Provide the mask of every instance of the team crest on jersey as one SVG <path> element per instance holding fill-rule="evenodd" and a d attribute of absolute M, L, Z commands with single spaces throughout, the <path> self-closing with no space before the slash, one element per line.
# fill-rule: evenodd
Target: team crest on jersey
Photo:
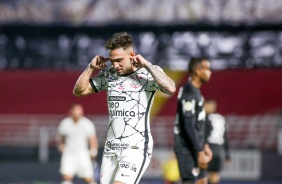
<path fill-rule="evenodd" d="M 130 83 L 131 87 L 133 87 L 135 89 L 139 88 L 141 86 L 140 82 L 141 84 L 141 80 L 143 78 L 138 76 L 138 75 L 134 75 L 130 77 L 133 79 L 131 85 Z"/>
<path fill-rule="evenodd" d="M 194 106 L 194 103 L 190 101 L 186 101 L 188 102 L 185 102 L 184 107 L 185 110 L 189 112 L 193 110 Z"/>
<path fill-rule="evenodd" d="M 118 89 L 120 90 L 124 90 L 125 89 L 125 85 L 124 87 L 123 83 L 119 83 L 121 84 L 118 84 Z"/>

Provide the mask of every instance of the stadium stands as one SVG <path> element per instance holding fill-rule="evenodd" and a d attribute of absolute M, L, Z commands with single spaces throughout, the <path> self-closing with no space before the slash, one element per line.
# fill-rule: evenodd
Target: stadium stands
<path fill-rule="evenodd" d="M 57 127 L 60 121 L 65 116 L 61 115 L 0 115 L 0 146 L 26 146 L 30 147 L 34 146 L 37 147 L 41 143 L 39 142 L 41 134 L 40 133 L 42 129 L 48 133 L 49 147 L 55 147 L 56 139 Z M 231 115 L 226 117 L 229 126 L 228 133 L 230 140 L 230 146 L 233 148 L 254 148 L 259 149 L 274 150 L 277 148 L 278 130 L 280 118 L 279 116 L 272 116 L 268 115 L 262 116 L 233 116 Z M 173 145 L 173 136 L 174 116 L 158 116 L 153 119 L 151 123 L 151 129 L 154 140 L 155 147 L 160 147 L 171 148 Z M 103 146 L 106 135 L 105 136 L 108 122 L 108 116 L 88 116 L 95 123 L 100 144 Z"/>
<path fill-rule="evenodd" d="M 171 32 L 165 28 L 160 32 L 157 26 L 139 30 L 140 27 L 136 26 L 135 30 L 131 30 L 135 44 L 136 53 L 141 53 L 151 61 L 163 67 L 175 70 L 182 70 L 187 67 L 187 62 L 190 57 L 206 57 L 210 59 L 212 69 L 217 70 L 232 68 L 267 68 L 282 67 L 282 31 L 271 30 L 249 31 L 256 28 L 242 28 L 225 27 L 224 30 L 214 32 L 205 28 L 194 26 L 197 31 L 187 31 L 190 26 L 182 27 L 174 27 L 175 30 Z M 41 69 L 64 70 L 81 70 L 85 68 L 94 55 L 98 54 L 105 55 L 107 54 L 104 48 L 104 45 L 111 28 L 104 32 L 102 28 L 83 28 L 77 29 L 73 27 L 54 27 L 20 26 L 0 29 L 0 69 Z M 22 29 L 20 33 L 15 30 Z M 120 26 L 119 31 L 124 30 Z M 264 29 L 271 28 L 266 26 Z M 184 30 L 177 31 L 180 28 Z M 129 27 L 124 27 L 125 30 Z M 248 31 L 243 29 L 250 29 Z"/>

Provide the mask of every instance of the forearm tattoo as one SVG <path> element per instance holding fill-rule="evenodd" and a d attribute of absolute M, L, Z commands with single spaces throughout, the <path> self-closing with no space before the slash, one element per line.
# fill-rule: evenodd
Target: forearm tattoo
<path fill-rule="evenodd" d="M 150 75 L 152 75 L 159 86 L 164 92 L 168 94 L 173 94 L 170 91 L 175 88 L 175 82 L 170 78 L 163 72 L 158 69 L 153 65 L 150 62 L 149 64 L 144 67 L 152 74 Z"/>

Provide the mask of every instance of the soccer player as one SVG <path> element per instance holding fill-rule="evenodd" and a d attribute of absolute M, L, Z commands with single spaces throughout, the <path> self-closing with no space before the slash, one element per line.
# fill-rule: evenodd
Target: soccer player
<path fill-rule="evenodd" d="M 109 57 L 105 57 L 97 55 L 88 66 L 78 79 L 74 87 L 73 93 L 78 96 L 82 96 L 106 90 L 108 103 L 109 117 L 109 121 L 101 168 L 101 176 L 100 181 L 104 184 L 120 184 L 124 183 L 129 184 L 138 183 L 145 170 L 148 166 L 152 155 L 153 142 L 150 129 L 150 111 L 156 91 L 159 90 L 167 94 L 173 94 L 176 90 L 174 81 L 165 74 L 160 67 L 153 65 L 139 54 L 135 55 L 132 38 L 127 32 L 120 32 L 115 34 L 106 42 L 105 47 L 108 51 Z M 92 76 L 96 70 L 101 70 L 96 76 Z M 105 63 L 110 60 L 111 66 Z"/>
<path fill-rule="evenodd" d="M 216 112 L 217 108 L 217 104 L 215 100 L 211 99 L 205 101 L 204 106 L 205 109 L 207 114 L 206 125 L 206 130 L 207 142 L 208 142 L 213 153 L 213 157 L 211 161 L 208 165 L 208 179 L 210 184 L 218 184 L 220 181 L 220 177 L 219 173 L 222 168 L 222 163 L 223 159 L 222 156 L 222 152 L 226 153 L 225 154 L 225 163 L 229 163 L 231 161 L 228 141 L 227 130 L 227 124 L 224 117 L 218 113 Z"/>
<path fill-rule="evenodd" d="M 72 184 L 73 177 L 77 175 L 77 176 L 81 178 L 88 184 L 95 184 L 93 173 L 92 159 L 96 158 L 98 151 L 98 142 L 94 125 L 88 118 L 84 117 L 83 108 L 80 104 L 75 104 L 70 107 L 69 113 L 69 117 L 64 118 L 60 123 L 58 129 L 59 136 L 58 147 L 59 151 L 62 153 L 61 162 L 60 172 L 63 178 L 62 184 Z"/>
<path fill-rule="evenodd" d="M 179 89 L 178 98 L 176 119 L 175 123 L 174 132 L 175 136 L 174 149 L 178 162 L 181 178 L 184 184 L 196 183 L 207 183 L 207 174 L 206 172 L 207 164 L 210 160 L 212 155 L 208 145 L 205 140 L 205 127 L 204 125 L 206 116 L 205 111 L 203 107 L 204 99 L 200 91 L 200 87 L 201 87 L 203 83 L 208 82 L 211 76 L 210 64 L 208 60 L 203 58 L 191 58 L 188 69 L 190 76 L 188 82 Z"/>

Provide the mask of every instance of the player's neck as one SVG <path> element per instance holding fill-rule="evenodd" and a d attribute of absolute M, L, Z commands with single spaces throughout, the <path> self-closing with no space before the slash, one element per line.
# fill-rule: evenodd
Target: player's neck
<path fill-rule="evenodd" d="M 189 79 L 189 80 L 194 87 L 199 89 L 202 85 L 202 81 L 201 83 L 200 79 L 193 77 Z"/>
<path fill-rule="evenodd" d="M 76 123 L 74 124 L 78 123 L 80 118 L 72 118 L 74 123 Z"/>
<path fill-rule="evenodd" d="M 120 75 L 121 76 L 128 76 L 134 73 L 139 69 L 137 68 L 133 68 L 135 69 L 131 70 L 128 72 L 124 74 Z"/>

